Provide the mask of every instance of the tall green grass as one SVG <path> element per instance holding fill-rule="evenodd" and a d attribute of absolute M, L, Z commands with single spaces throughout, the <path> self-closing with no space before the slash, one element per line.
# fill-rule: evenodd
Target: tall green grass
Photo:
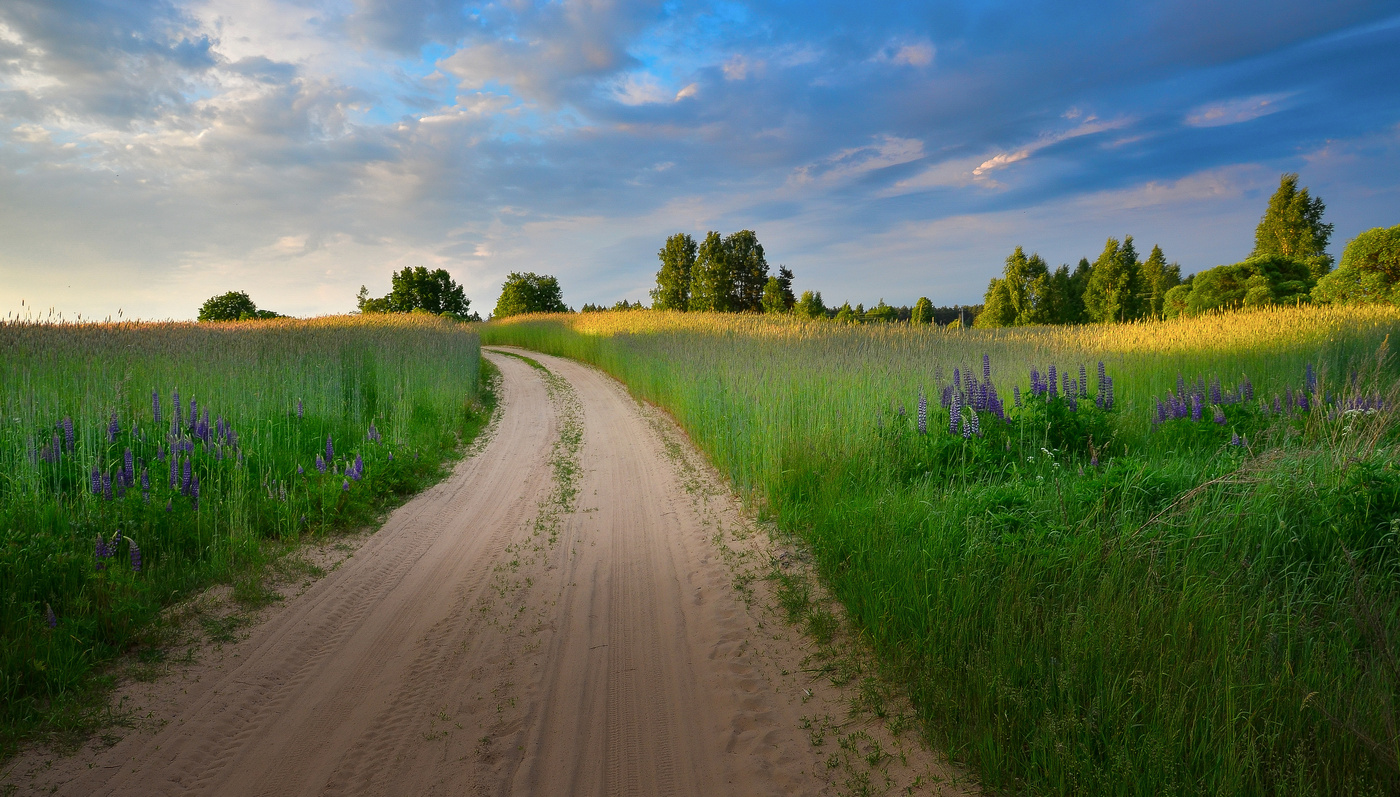
<path fill-rule="evenodd" d="M 405 315 L 219 324 L 0 324 L 0 682 L 0 726 L 6 746 L 86 689 L 96 666 L 129 646 L 162 606 L 196 588 L 237 574 L 258 561 L 263 543 L 371 522 L 381 510 L 438 477 L 442 463 L 485 421 L 475 405 L 480 363 L 478 336 L 470 328 L 431 318 Z"/>
<path fill-rule="evenodd" d="M 486 343 L 512 343 L 596 363 L 672 413 L 736 486 L 783 526 L 807 537 L 830 587 L 881 654 L 908 681 L 930 735 L 994 786 L 1033 794 L 1383 794 L 1399 791 L 1400 591 L 1400 459 L 1395 455 L 1395 363 L 1377 354 L 1400 324 L 1397 311 L 1291 308 L 1152 324 L 981 332 L 645 313 L 525 319 L 481 328 Z M 950 436 L 938 396 L 955 368 L 980 370 L 986 352 L 1002 399 L 1029 387 L 1028 369 L 1104 364 L 1115 381 L 1117 407 L 1101 412 L 1088 399 L 1076 414 L 1037 397 L 1008 424 L 984 415 L 982 437 Z M 1250 377 L 1261 400 L 1302 388 L 1308 363 L 1323 376 L 1311 410 L 1275 415 L 1257 401 L 1228 407 L 1226 423 L 1153 422 L 1153 400 L 1185 379 L 1220 377 L 1227 388 Z M 1380 392 L 1391 402 L 1382 412 L 1338 411 L 1352 397 Z M 913 417 L 920 387 L 932 400 L 928 434 L 919 434 Z"/>

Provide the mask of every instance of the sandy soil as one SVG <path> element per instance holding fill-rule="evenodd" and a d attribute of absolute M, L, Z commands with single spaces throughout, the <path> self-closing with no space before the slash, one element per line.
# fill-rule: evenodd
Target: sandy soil
<path fill-rule="evenodd" d="M 549 374 L 515 357 L 488 353 L 503 373 L 498 419 L 487 440 L 444 481 L 403 507 L 330 573 L 280 604 L 239 641 L 151 684 L 128 684 L 117 697 L 140 724 L 120 738 L 107 733 L 67 757 L 34 748 L 10 763 L 1 779 L 7 792 L 85 795 L 421 795 L 440 794 L 631 795 L 973 793 L 965 779 L 917 742 L 904 707 L 892 696 L 870 712 L 872 683 L 858 660 L 834 659 L 777 617 L 763 574 L 802 557 L 755 533 L 718 481 L 667 417 L 634 401 L 616 381 L 578 363 L 529 353 Z"/>

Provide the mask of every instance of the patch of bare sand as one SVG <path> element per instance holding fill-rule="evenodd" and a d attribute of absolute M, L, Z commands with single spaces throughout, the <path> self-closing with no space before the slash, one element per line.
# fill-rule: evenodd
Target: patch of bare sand
<path fill-rule="evenodd" d="M 572 361 L 526 353 L 549 368 L 548 375 L 517 358 L 488 353 L 503 373 L 497 428 L 480 450 L 440 484 L 395 512 L 382 529 L 320 580 L 304 580 L 257 625 L 204 662 L 122 693 L 144 718 L 141 726 L 110 746 L 95 741 L 73 756 L 54 758 L 36 750 L 12 763 L 3 780 L 19 789 L 70 794 L 541 794 L 790 794 L 969 793 L 972 789 L 908 730 L 907 707 L 868 681 L 868 662 L 820 648 L 779 617 L 769 571 L 803 574 L 800 549 L 780 549 L 748 523 L 719 480 L 665 415 L 637 404 L 615 380 Z"/>

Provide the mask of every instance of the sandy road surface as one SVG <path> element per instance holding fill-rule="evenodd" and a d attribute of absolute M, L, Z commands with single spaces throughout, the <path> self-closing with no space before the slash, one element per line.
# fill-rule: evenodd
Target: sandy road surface
<path fill-rule="evenodd" d="M 571 361 L 531 354 L 548 372 L 510 355 L 487 354 L 503 373 L 499 417 L 488 441 L 444 482 L 405 505 L 343 565 L 279 609 L 215 664 L 168 679 L 148 705 L 154 731 L 130 732 L 114 745 L 52 760 L 31 754 L 5 774 L 11 784 L 75 795 L 258 795 L 419 794 L 662 795 L 879 793 L 947 777 L 934 756 L 876 726 L 859 730 L 840 712 L 847 695 L 802 670 L 808 645 L 795 630 L 769 619 L 736 584 L 734 561 L 750 554 L 722 542 L 742 520 L 727 497 L 713 488 L 680 434 L 659 414 L 638 405 L 613 379 Z M 864 756 L 873 763 L 863 771 L 849 763 Z M 866 754 L 882 742 L 885 758 Z"/>

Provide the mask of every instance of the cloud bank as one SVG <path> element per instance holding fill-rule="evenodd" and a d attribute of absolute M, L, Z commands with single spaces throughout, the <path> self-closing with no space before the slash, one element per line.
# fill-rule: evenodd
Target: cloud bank
<path fill-rule="evenodd" d="M 91 316 L 191 317 L 205 297 L 228 290 L 248 290 L 259 305 L 300 315 L 348 310 L 361 283 L 382 293 L 394 268 L 417 264 L 447 268 L 488 311 L 508 270 L 558 274 L 570 304 L 644 298 L 666 234 L 755 228 L 771 257 L 830 300 L 974 303 L 1008 251 L 1020 244 L 1060 263 L 1096 253 L 1110 234 L 1159 244 L 1189 272 L 1242 257 L 1280 171 L 1299 171 L 1338 227 L 1334 249 L 1363 229 L 1400 220 L 1400 17 L 1386 4 L 1345 0 L 1329 4 L 1157 2 L 1074 6 L 1036 2 L 875 5 L 606 0 L 467 4 L 442 0 L 204 0 L 200 2 L 9 0 L 0 17 L 0 310 L 35 307 Z"/>

